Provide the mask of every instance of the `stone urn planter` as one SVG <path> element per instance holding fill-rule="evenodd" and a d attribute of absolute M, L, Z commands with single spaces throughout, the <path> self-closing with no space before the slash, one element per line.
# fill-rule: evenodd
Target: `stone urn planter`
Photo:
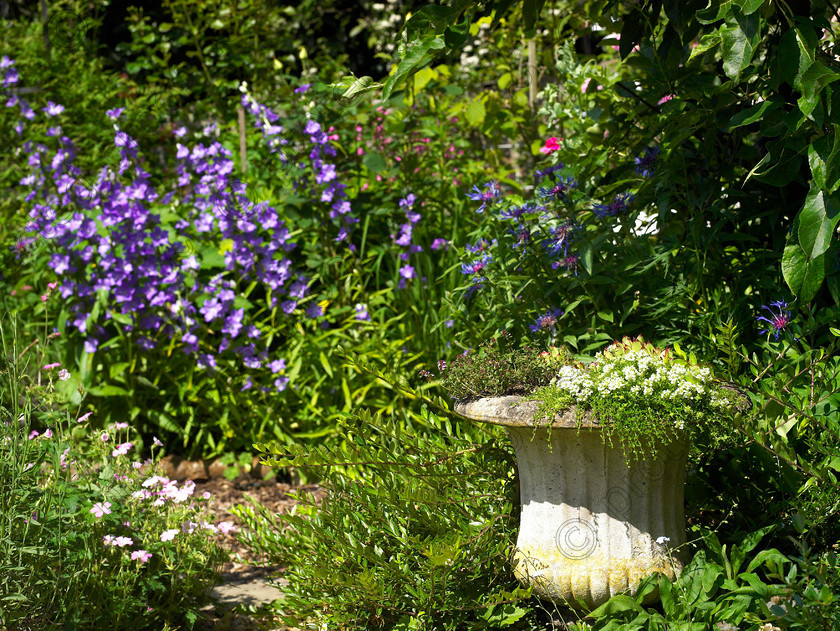
<path fill-rule="evenodd" d="M 598 420 L 587 414 L 578 422 L 574 407 L 555 417 L 549 428 L 547 421 L 534 422 L 538 402 L 520 402 L 521 396 L 503 396 L 456 404 L 455 412 L 470 419 L 504 426 L 515 449 L 520 484 L 521 522 L 513 561 L 516 578 L 540 597 L 574 609 L 598 607 L 615 594 L 628 591 L 631 595 L 643 577 L 658 571 L 673 579 L 682 571 L 684 561 L 675 549 L 685 543 L 683 492 L 688 443 L 680 440 L 656 451 L 656 457 L 628 465 L 620 447 L 604 445 Z M 658 598 L 657 592 L 647 595 L 646 603 Z"/>

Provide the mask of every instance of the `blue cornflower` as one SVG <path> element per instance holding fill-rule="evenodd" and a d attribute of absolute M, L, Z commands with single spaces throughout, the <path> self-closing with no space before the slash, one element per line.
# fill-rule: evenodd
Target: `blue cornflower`
<path fill-rule="evenodd" d="M 531 332 L 552 331 L 556 328 L 558 318 L 563 315 L 563 311 L 559 309 L 553 309 L 538 317 L 530 327 Z"/>
<path fill-rule="evenodd" d="M 473 190 L 466 194 L 469 198 L 475 201 L 481 201 L 482 203 L 476 212 L 483 212 L 486 206 L 499 200 L 500 192 L 499 183 L 495 181 L 491 181 L 483 185 L 485 190 L 481 191 L 478 187 L 478 185 L 474 185 Z"/>
<path fill-rule="evenodd" d="M 498 242 L 495 238 L 489 242 L 481 238 L 475 245 L 466 244 L 465 249 L 470 252 L 475 253 L 483 252 L 488 250 Z"/>
<path fill-rule="evenodd" d="M 565 168 L 565 164 L 561 162 L 555 165 L 551 166 L 544 169 L 539 169 L 535 171 L 535 175 L 538 181 L 542 181 L 546 177 L 553 174 L 558 171 L 560 171 Z"/>
<path fill-rule="evenodd" d="M 608 204 L 597 204 L 593 205 L 593 212 L 598 216 L 602 218 L 609 216 L 615 216 L 625 213 L 630 203 L 634 200 L 634 196 L 628 193 L 622 193 L 615 197 L 613 201 Z"/>
<path fill-rule="evenodd" d="M 559 177 L 551 186 L 538 188 L 538 195 L 544 199 L 565 199 L 566 196 L 569 190 L 577 187 L 577 182 L 572 178 Z"/>
<path fill-rule="evenodd" d="M 572 223 L 564 222 L 563 224 L 549 230 L 549 238 L 543 241 L 543 245 L 551 256 L 556 256 L 561 254 L 565 257 L 568 251 L 569 244 L 577 229 Z"/>
<path fill-rule="evenodd" d="M 661 150 L 658 146 L 653 148 L 646 148 L 644 154 L 640 157 L 635 157 L 635 172 L 643 177 L 650 177 L 653 173 L 653 165 Z"/>
<path fill-rule="evenodd" d="M 500 215 L 503 219 L 520 220 L 525 214 L 543 212 L 547 209 L 544 206 L 531 203 L 528 203 L 521 206 L 516 206 L 506 210 L 501 210 Z"/>
<path fill-rule="evenodd" d="M 521 247 L 525 249 L 532 239 L 532 236 L 529 228 L 520 224 L 513 228 L 509 229 L 510 234 L 512 234 L 514 238 L 513 248 Z"/>
<path fill-rule="evenodd" d="M 491 254 L 487 254 L 480 258 L 468 263 L 463 263 L 461 266 L 461 273 L 468 275 L 480 275 L 486 267 L 492 262 L 493 258 Z"/>
<path fill-rule="evenodd" d="M 767 322 L 770 326 L 760 333 L 774 333 L 774 339 L 778 340 L 781 334 L 792 320 L 792 316 L 791 312 L 786 310 L 789 305 L 783 301 L 777 301 L 766 305 L 762 305 L 762 309 L 766 309 L 770 313 L 770 317 L 756 316 L 756 320 Z M 778 313 L 774 312 L 773 308 L 777 309 Z"/>

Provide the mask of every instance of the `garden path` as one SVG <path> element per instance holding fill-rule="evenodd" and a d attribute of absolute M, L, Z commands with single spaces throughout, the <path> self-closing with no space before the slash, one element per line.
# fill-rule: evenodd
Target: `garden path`
<path fill-rule="evenodd" d="M 229 550 L 233 559 L 222 567 L 222 578 L 224 582 L 213 589 L 212 594 L 217 602 L 204 610 L 210 618 L 196 627 L 201 631 L 291 631 L 287 627 L 272 623 L 270 619 L 247 613 L 245 609 L 253 611 L 282 597 L 281 585 L 285 584 L 283 577 L 274 578 L 275 586 L 269 583 L 270 575 L 283 569 L 268 564 L 266 560 L 255 556 L 233 536 L 218 534 L 218 542 Z M 300 489 L 317 495 L 321 489 L 316 485 L 295 485 L 279 481 L 275 478 L 265 480 L 243 475 L 232 481 L 220 476 L 196 481 L 195 494 L 199 496 L 206 492 L 210 493 L 209 507 L 214 523 L 229 521 L 241 529 L 242 523 L 227 511 L 233 506 L 245 503 L 245 495 L 251 496 L 274 513 L 288 512 L 296 502 L 289 496 L 290 492 Z"/>

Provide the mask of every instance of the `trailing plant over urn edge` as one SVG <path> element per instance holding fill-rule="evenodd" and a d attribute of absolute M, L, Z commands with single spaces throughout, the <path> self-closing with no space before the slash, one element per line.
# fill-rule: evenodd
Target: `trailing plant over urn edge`
<path fill-rule="evenodd" d="M 540 401 L 534 420 L 535 426 L 551 426 L 551 421 L 561 412 L 574 408 L 580 429 L 585 412 L 591 411 L 602 427 L 602 439 L 611 446 L 616 438 L 629 461 L 644 458 L 679 438 L 695 441 L 705 435 L 719 441 L 750 406 L 749 399 L 729 385 L 716 379 L 709 368 L 698 363 L 694 355 L 687 355 L 678 347 L 661 349 L 640 337 L 633 339 L 626 337 L 596 354 L 593 361 L 587 364 L 572 362 L 564 349 L 551 348 L 550 352 L 541 352 L 530 348 L 500 354 L 491 344 L 484 345 L 472 356 L 467 352 L 457 358 L 448 370 L 444 361 L 439 363 L 443 385 L 454 398 L 465 399 L 516 394 L 524 394 L 523 401 Z M 529 364 L 542 369 L 533 373 L 529 382 L 522 378 L 522 366 Z M 546 382 L 546 373 L 553 373 Z"/>

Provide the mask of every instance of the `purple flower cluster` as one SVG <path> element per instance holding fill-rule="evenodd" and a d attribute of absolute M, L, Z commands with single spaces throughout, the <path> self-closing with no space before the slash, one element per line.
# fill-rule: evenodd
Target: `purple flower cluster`
<path fill-rule="evenodd" d="M 275 170 L 275 174 L 285 180 L 290 179 L 287 172 L 296 170 L 299 176 L 294 184 L 299 193 L 308 195 L 311 200 L 317 198 L 320 202 L 330 204 L 329 216 L 336 226 L 337 232 L 334 241 L 348 243 L 352 225 L 360 221 L 351 214 L 352 208 L 346 193 L 346 185 L 339 181 L 337 166 L 335 160 L 336 150 L 329 141 L 339 138 L 328 134 L 317 121 L 309 119 L 301 131 L 309 142 L 303 146 L 297 146 L 288 138 L 283 136 L 284 129 L 282 125 L 278 124 L 279 116 L 264 104 L 260 104 L 250 94 L 244 93 L 241 101 L 244 108 L 256 119 L 254 126 L 260 130 L 268 145 L 270 152 L 279 154 L 280 168 Z M 308 179 L 303 177 L 305 163 L 290 164 L 290 160 L 298 156 L 305 156 L 311 168 L 312 176 Z M 303 90 L 295 90 L 296 93 L 306 93 L 308 86 Z M 350 243 L 349 248 L 354 252 L 355 246 Z"/>
<path fill-rule="evenodd" d="M 406 197 L 399 201 L 399 206 L 405 213 L 407 221 L 399 226 L 397 233 L 391 235 L 393 242 L 402 249 L 399 255 L 400 260 L 403 264 L 399 269 L 399 275 L 398 288 L 404 289 L 408 281 L 416 277 L 416 271 L 410 263 L 411 255 L 424 251 L 423 247 L 413 242 L 413 232 L 416 225 L 422 218 L 421 213 L 413 208 L 417 201 L 414 194 L 409 193 Z"/>
<path fill-rule="evenodd" d="M 173 189 L 161 196 L 143 167 L 137 143 L 115 123 L 114 143 L 119 157 L 86 182 L 81 179 L 81 171 L 74 165 L 75 151 L 72 141 L 57 130 L 53 149 L 41 143 L 24 142 L 22 148 L 31 172 L 19 182 L 30 189 L 25 199 L 32 204 L 28 230 L 49 241 L 51 251 L 50 266 L 61 282 L 58 289 L 69 310 L 68 327 L 79 332 L 87 352 L 94 352 L 120 329 L 147 351 L 170 341 L 179 342 L 182 351 L 197 358 L 197 364 L 213 370 L 222 359 L 242 364 L 260 383 L 272 383 L 277 390 L 285 390 L 289 379 L 283 375 L 284 359 L 270 359 L 266 335 L 249 318 L 241 288 L 254 284 L 264 288 L 270 308 L 282 303 L 284 311 L 307 295 L 307 278 L 295 273 L 287 255 L 296 247 L 276 210 L 267 203 L 253 203 L 246 194 L 246 185 L 230 177 L 234 169 L 231 153 L 218 142 L 176 145 L 176 181 Z M 205 251 L 224 253 L 223 262 L 200 261 L 196 255 L 182 256 L 186 236 Z M 31 119 L 29 105 L 14 96 L 6 107 L 20 106 L 23 117 Z M 64 107 L 51 102 L 42 110 L 47 117 L 60 117 Z M 122 112 L 118 107 L 107 114 L 117 122 Z M 249 374 L 242 389 L 247 389 L 254 384 Z M 177 213 L 174 225 L 163 219 Z M 107 296 L 107 308 L 100 309 L 102 296 Z M 175 135 L 182 138 L 187 130 L 179 129 Z"/>

